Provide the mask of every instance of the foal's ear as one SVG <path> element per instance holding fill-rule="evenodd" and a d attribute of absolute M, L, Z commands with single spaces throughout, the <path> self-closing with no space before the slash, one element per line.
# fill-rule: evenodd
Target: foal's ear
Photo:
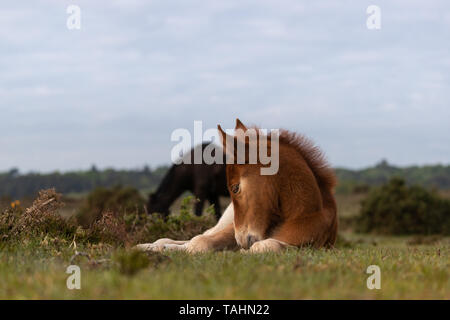
<path fill-rule="evenodd" d="M 235 135 L 237 139 L 243 142 L 245 142 L 245 135 L 248 129 L 247 128 L 237 117 L 236 121 L 235 130 Z"/>
<path fill-rule="evenodd" d="M 234 156 L 235 151 L 234 148 L 234 136 L 231 136 L 226 133 L 221 127 L 222 126 L 218 125 L 218 129 L 221 142 L 222 142 L 224 153 L 230 156 Z"/>
<path fill-rule="evenodd" d="M 238 129 L 240 129 L 244 131 L 244 132 L 247 131 L 247 127 L 237 118 L 236 119 L 236 123 L 235 130 Z"/>
<path fill-rule="evenodd" d="M 242 129 L 237 130 L 237 136 L 232 136 L 225 133 L 222 129 L 220 125 L 218 125 L 218 129 L 220 137 L 223 147 L 224 153 L 227 157 L 227 164 L 231 163 L 235 163 L 242 164 L 246 163 L 246 160 L 248 152 L 248 145 L 245 141 L 244 132 Z M 238 136 L 242 133 L 242 137 Z"/>
<path fill-rule="evenodd" d="M 224 132 L 219 123 L 217 126 L 217 127 L 222 145 L 226 144 L 225 143 L 227 134 Z"/>

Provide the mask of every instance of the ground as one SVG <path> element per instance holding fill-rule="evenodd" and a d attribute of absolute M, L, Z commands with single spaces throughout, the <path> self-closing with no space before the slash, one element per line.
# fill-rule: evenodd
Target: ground
<path fill-rule="evenodd" d="M 221 252 L 189 256 L 183 253 L 172 253 L 150 256 L 149 264 L 134 273 L 121 264 L 120 256 L 129 254 L 117 249 L 99 245 L 79 249 L 91 254 L 91 260 L 82 256 L 76 257 L 74 263 L 81 267 L 81 290 L 69 290 L 66 285 L 67 277 L 66 270 L 74 251 L 64 244 L 52 243 L 26 243 L 1 248 L 0 257 L 0 299 L 420 299 L 450 299 L 449 239 L 442 239 L 432 244 L 408 244 L 409 238 L 366 238 L 353 236 L 353 240 L 343 244 L 342 248 L 331 250 L 295 249 L 279 254 L 266 254 L 250 255 L 237 252 Z M 368 290 L 366 283 L 369 274 L 365 272 L 369 265 L 378 265 L 381 270 L 381 290 Z"/>
<path fill-rule="evenodd" d="M 450 299 L 450 238 L 436 237 L 393 237 L 355 234 L 343 225 L 341 229 L 340 238 L 335 249 L 330 250 L 300 249 L 290 249 L 280 254 L 271 253 L 251 255 L 238 252 L 223 252 L 193 255 L 177 252 L 149 255 L 135 252 L 130 249 L 102 243 L 78 243 L 76 249 L 71 241 L 43 236 L 18 241 L 0 242 L 0 299 Z M 67 277 L 66 268 L 72 264 L 79 265 L 81 272 L 81 290 L 69 290 L 66 285 Z M 367 289 L 367 267 L 371 265 L 378 265 L 381 271 L 381 289 Z M 338 199 L 344 218 L 354 212 L 359 199 Z M 74 256 L 75 250 L 89 255 Z"/>

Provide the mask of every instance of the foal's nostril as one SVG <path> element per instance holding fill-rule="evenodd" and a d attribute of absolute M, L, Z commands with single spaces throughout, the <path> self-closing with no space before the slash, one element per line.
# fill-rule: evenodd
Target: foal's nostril
<path fill-rule="evenodd" d="M 247 235 L 247 245 L 249 249 L 252 245 L 252 244 L 256 242 L 256 238 L 252 235 Z"/>

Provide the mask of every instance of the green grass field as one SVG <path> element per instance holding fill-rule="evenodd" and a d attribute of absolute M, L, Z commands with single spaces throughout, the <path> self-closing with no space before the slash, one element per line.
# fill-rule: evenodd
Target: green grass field
<path fill-rule="evenodd" d="M 134 267 L 135 261 L 124 262 L 118 258 L 131 254 L 100 245 L 77 249 L 91 254 L 91 260 L 80 255 L 74 263 L 81 267 L 81 290 L 67 290 L 66 281 L 68 276 L 65 272 L 74 251 L 64 243 L 33 242 L 17 244 L 0 248 L 0 299 L 7 299 L 420 299 L 450 299 L 449 264 L 449 243 L 447 238 L 430 245 L 408 245 L 408 239 L 370 238 L 359 238 L 346 243 L 344 247 L 331 250 L 317 250 L 307 249 L 289 250 L 281 254 L 266 254 L 250 255 L 237 252 L 222 252 L 190 256 L 183 253 L 154 254 L 150 256 L 149 264 L 131 275 L 127 270 Z M 367 277 L 366 268 L 374 264 L 381 268 L 381 290 L 369 290 L 366 285 Z"/>
<path fill-rule="evenodd" d="M 71 263 L 75 250 L 70 240 L 42 236 L 16 241 L 0 242 L 0 299 L 450 299 L 450 239 L 439 237 L 387 237 L 353 234 L 350 229 L 342 232 L 336 248 L 331 250 L 290 249 L 280 254 L 261 254 L 253 255 L 237 252 L 224 252 L 192 255 L 176 252 L 164 254 L 138 254 L 129 249 L 102 243 L 92 244 L 88 242 L 78 243 L 77 250 L 90 256 L 76 256 Z M 69 290 L 66 285 L 67 277 L 66 268 L 71 264 L 77 264 L 81 270 L 81 290 Z M 381 272 L 381 289 L 368 290 L 366 283 L 368 276 L 366 270 L 369 265 L 379 265 Z M 344 217 L 354 213 L 359 199 L 338 199 Z"/>

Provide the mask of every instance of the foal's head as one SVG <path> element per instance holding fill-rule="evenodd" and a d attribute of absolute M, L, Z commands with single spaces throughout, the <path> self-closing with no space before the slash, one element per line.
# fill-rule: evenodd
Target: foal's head
<path fill-rule="evenodd" d="M 218 126 L 219 133 L 227 156 L 235 157 L 233 162 L 227 161 L 227 184 L 234 208 L 234 220 L 236 241 L 242 248 L 249 248 L 254 242 L 269 238 L 280 223 L 304 212 L 313 213 L 322 209 L 321 188 L 330 186 L 322 186 L 322 178 L 327 175 L 328 171 L 321 172 L 321 167 L 324 163 L 320 153 L 308 140 L 286 131 L 280 131 L 278 139 L 272 140 L 272 135 L 267 135 L 254 128 L 248 128 L 237 119 L 234 137 L 227 134 Z M 261 169 L 270 166 L 263 158 L 266 151 L 272 160 L 276 159 L 279 163 L 279 169 L 275 174 L 267 175 L 261 174 Z M 239 152 L 245 151 L 238 164 Z M 252 140 L 257 149 L 252 150 Z M 273 147 L 275 140 L 277 145 Z"/>
<path fill-rule="evenodd" d="M 234 136 L 230 136 L 225 133 L 219 125 L 218 127 L 226 155 L 235 158 L 231 164 L 228 160 L 226 168 L 227 174 L 227 183 L 234 207 L 235 236 L 239 245 L 244 248 L 248 248 L 255 242 L 266 238 L 270 232 L 272 226 L 274 226 L 279 218 L 278 214 L 277 183 L 277 175 L 261 175 L 261 168 L 267 167 L 269 164 L 263 164 L 260 155 L 260 141 L 265 140 L 267 153 L 271 156 L 271 138 L 262 134 L 255 128 L 248 129 L 237 118 Z"/>

